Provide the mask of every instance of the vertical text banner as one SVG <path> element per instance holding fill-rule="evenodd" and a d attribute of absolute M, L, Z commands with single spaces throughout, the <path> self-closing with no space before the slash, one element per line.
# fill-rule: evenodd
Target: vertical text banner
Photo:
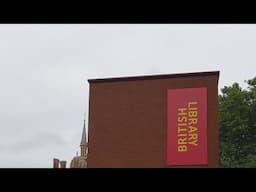
<path fill-rule="evenodd" d="M 168 89 L 167 102 L 167 166 L 184 165 L 204 165 L 208 164 L 207 151 L 207 88 L 186 88 L 184 89 Z"/>

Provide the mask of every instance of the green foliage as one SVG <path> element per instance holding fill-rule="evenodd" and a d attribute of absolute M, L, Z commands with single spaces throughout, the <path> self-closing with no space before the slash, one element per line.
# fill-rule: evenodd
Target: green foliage
<path fill-rule="evenodd" d="M 219 125 L 220 153 L 220 167 L 256 167 L 256 76 L 255 78 L 244 82 L 248 83 L 248 89 L 243 90 L 238 83 L 234 83 L 233 85 L 228 87 L 226 86 L 221 90 L 222 94 L 219 97 Z"/>

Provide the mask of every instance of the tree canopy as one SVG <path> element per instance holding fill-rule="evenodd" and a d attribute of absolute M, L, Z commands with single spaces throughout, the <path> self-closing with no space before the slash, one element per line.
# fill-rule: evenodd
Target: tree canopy
<path fill-rule="evenodd" d="M 248 86 L 247 89 L 242 89 L 238 83 L 235 83 L 231 86 L 226 86 L 221 89 L 221 93 L 219 96 L 219 141 L 220 163 L 220 167 L 256 167 L 256 77 L 250 80 L 244 82 L 246 82 Z"/>

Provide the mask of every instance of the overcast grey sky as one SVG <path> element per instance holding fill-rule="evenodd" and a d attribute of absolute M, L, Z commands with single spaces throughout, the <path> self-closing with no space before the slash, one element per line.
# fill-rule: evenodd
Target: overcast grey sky
<path fill-rule="evenodd" d="M 88 78 L 95 78 L 180 73 L 219 70 L 220 74 L 219 88 L 234 82 L 239 82 L 244 86 L 243 81 L 256 76 L 256 25 L 222 24 L 215 25 L 173 24 L 158 25 L 148 24 L 124 25 L 116 24 L 112 25 L 86 24 L 82 25 L 72 24 L 49 24 L 45 25 L 35 24 L 22 24 L 10 25 L 1 24 L 0 29 L 0 85 L 1 89 L 0 100 L 0 167 L 21 168 L 21 167 L 44 168 L 52 168 L 52 159 L 56 157 L 68 161 L 68 166 L 72 158 L 79 149 L 83 123 L 84 111 L 88 117 Z"/>

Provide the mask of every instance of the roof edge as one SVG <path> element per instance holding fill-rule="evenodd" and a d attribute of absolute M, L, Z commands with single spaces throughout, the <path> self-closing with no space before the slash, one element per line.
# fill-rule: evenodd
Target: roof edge
<path fill-rule="evenodd" d="M 220 71 L 208 71 L 204 72 L 200 72 L 186 73 L 168 74 L 151 75 L 137 76 L 118 77 L 107 78 L 93 79 L 88 79 L 88 82 L 91 83 L 100 83 L 111 82 L 128 81 L 146 80 L 162 79 L 184 77 L 204 76 L 210 76 L 215 75 L 219 80 L 219 75 Z"/>

